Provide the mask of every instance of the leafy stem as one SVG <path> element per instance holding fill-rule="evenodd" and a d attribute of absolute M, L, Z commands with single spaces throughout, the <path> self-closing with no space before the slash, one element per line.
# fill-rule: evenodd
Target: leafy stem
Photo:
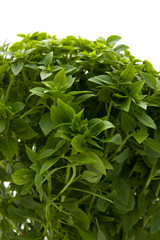
<path fill-rule="evenodd" d="M 155 159 L 155 160 L 150 171 L 150 173 L 146 182 L 142 190 L 142 194 L 143 194 L 150 184 L 150 183 L 152 179 L 153 175 L 157 162 L 158 159 Z"/>

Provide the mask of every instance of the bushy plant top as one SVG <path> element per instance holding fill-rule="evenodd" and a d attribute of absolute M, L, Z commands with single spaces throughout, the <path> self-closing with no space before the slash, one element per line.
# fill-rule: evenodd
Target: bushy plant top
<path fill-rule="evenodd" d="M 22 40 L 11 45 L 7 44 L 1 45 L 0 66 L 0 224 L 0 240 L 7 240 L 37 239 L 60 240 L 160 240 L 160 204 L 159 200 L 160 180 L 160 75 L 147 60 L 142 61 L 131 55 L 126 44 L 115 45 L 122 38 L 114 34 L 106 39 L 101 37 L 94 41 L 71 36 L 61 39 L 42 33 L 37 32 L 31 35 L 21 34 Z M 5 182 L 9 182 L 8 187 Z"/>

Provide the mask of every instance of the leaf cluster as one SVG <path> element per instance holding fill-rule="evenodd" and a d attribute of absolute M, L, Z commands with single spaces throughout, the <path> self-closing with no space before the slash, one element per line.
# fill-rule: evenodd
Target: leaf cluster
<path fill-rule="evenodd" d="M 101 37 L 94 41 L 71 36 L 61 39 L 42 33 L 36 32 L 31 35 L 18 34 L 23 39 L 10 45 L 5 43 L 0 48 L 0 209 L 0 239 L 5 240 L 35 239 L 40 240 L 115 240 L 159 240 L 160 232 L 160 205 L 159 201 L 160 189 L 160 136 L 160 75 L 147 60 L 142 61 L 131 55 L 127 45 L 116 43 L 122 38 L 114 34 L 106 39 Z"/>

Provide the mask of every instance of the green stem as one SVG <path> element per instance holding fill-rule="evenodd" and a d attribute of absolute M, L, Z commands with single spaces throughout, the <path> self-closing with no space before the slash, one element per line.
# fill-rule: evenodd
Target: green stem
<path fill-rule="evenodd" d="M 19 161 L 21 161 L 20 158 L 19 148 L 18 144 L 18 140 L 17 136 L 13 131 L 12 135 L 13 133 L 13 136 L 17 143 L 16 152 L 17 161 L 21 162 Z"/>
<path fill-rule="evenodd" d="M 76 167 L 77 166 L 73 165 L 72 166 L 73 173 L 72 176 L 68 182 L 59 193 L 58 193 L 56 197 L 51 200 L 54 201 L 60 197 L 72 183 L 76 175 Z"/>
<path fill-rule="evenodd" d="M 65 184 L 67 184 L 69 180 L 71 167 L 67 167 L 66 172 L 65 180 Z M 66 198 L 65 194 L 64 196 L 63 194 L 61 197 L 61 202 L 64 202 Z"/>
<path fill-rule="evenodd" d="M 26 74 L 24 67 L 23 67 L 22 71 L 22 75 L 25 83 L 28 89 L 29 84 L 29 80 Z"/>
<path fill-rule="evenodd" d="M 10 82 L 7 89 L 5 97 L 5 101 L 7 104 L 8 101 L 11 88 L 14 82 L 14 78 L 11 74 L 10 78 Z"/>
<path fill-rule="evenodd" d="M 150 171 L 150 173 L 146 182 L 142 190 L 142 195 L 148 187 L 152 179 L 155 168 L 157 163 L 157 159 L 155 159 L 155 160 Z"/>
<path fill-rule="evenodd" d="M 160 190 L 160 181 L 159 181 L 156 192 L 156 194 L 155 194 L 157 198 L 158 198 L 158 197 Z"/>
<path fill-rule="evenodd" d="M 117 153 L 119 152 L 122 147 L 132 135 L 132 132 L 131 134 L 127 134 L 127 135 L 119 146 L 114 153 L 110 156 L 109 160 L 114 161 L 115 158 Z"/>

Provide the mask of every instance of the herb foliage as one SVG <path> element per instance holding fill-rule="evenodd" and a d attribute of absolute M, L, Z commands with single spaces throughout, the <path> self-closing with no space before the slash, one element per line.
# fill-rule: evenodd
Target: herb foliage
<path fill-rule="evenodd" d="M 160 75 L 147 60 L 142 61 L 131 55 L 126 45 L 116 45 L 121 37 L 113 35 L 105 39 L 101 37 L 94 41 L 71 36 L 61 39 L 42 33 L 35 32 L 31 35 L 19 34 L 22 40 L 11 45 L 5 43 L 0 48 L 1 53 L 0 58 L 0 210 L 0 240 L 7 240 L 37 239 L 60 240 L 159 240 L 160 232 L 160 204 L 159 200 L 160 190 L 160 97 Z M 8 188 L 5 182 L 9 182 Z"/>

